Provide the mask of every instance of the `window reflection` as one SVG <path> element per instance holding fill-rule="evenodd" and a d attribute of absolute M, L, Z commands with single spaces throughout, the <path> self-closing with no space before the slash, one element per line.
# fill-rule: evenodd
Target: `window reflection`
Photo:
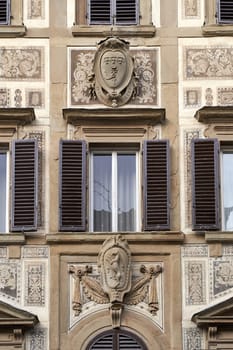
<path fill-rule="evenodd" d="M 233 153 L 223 153 L 223 202 L 224 214 L 223 212 L 224 218 L 224 229 L 229 231 L 233 231 Z"/>
<path fill-rule="evenodd" d="M 6 155 L 7 157 L 6 153 L 0 153 L 0 209 L 1 207 L 0 214 L 0 232 L 5 232 L 6 230 L 6 174 L 7 166 L 6 162 L 7 160 Z"/>

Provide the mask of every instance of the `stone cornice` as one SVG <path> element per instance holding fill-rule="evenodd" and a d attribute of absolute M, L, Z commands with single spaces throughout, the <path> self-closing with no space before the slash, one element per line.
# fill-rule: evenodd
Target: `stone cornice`
<path fill-rule="evenodd" d="M 97 122 L 106 121 L 113 122 L 114 120 L 118 121 L 120 120 L 130 122 L 130 121 L 134 122 L 137 120 L 144 122 L 156 124 L 165 122 L 165 108 L 152 109 L 154 108 L 100 108 L 96 109 L 78 108 L 68 108 L 63 110 L 63 116 L 66 122 L 74 125 L 78 125 L 84 121 L 99 121 Z"/>
<path fill-rule="evenodd" d="M 0 125 L 11 125 L 20 126 L 28 124 L 34 121 L 35 120 L 35 116 L 34 109 L 32 108 L 0 108 Z"/>
<path fill-rule="evenodd" d="M 221 107 L 223 106 L 205 106 L 200 109 L 196 112 L 194 116 L 197 120 L 198 122 L 207 123 L 205 124 L 218 123 L 233 123 L 233 107 L 231 106 Z"/>
<path fill-rule="evenodd" d="M 13 38 L 25 36 L 26 34 L 27 29 L 26 28 L 24 25 L 0 25 L 0 38 Z"/>
<path fill-rule="evenodd" d="M 233 27 L 232 25 L 220 24 L 217 24 L 213 25 L 207 25 L 202 27 L 202 32 L 204 36 L 232 36 L 233 34 Z"/>

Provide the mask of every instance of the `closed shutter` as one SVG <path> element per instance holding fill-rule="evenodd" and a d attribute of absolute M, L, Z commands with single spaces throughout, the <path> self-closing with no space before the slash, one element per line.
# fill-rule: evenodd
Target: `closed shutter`
<path fill-rule="evenodd" d="M 221 23 L 232 23 L 233 21 L 233 0 L 218 0 L 218 22 Z"/>
<path fill-rule="evenodd" d="M 60 198 L 59 202 L 60 212 L 60 231 L 85 231 L 85 223 L 86 217 L 85 213 L 86 197 L 86 146 L 84 141 L 61 141 L 60 146 Z"/>
<path fill-rule="evenodd" d="M 217 139 L 192 139 L 192 172 L 193 176 L 192 187 L 193 210 L 192 214 L 193 220 L 193 230 L 217 230 L 220 228 L 219 205 L 219 144 Z"/>
<path fill-rule="evenodd" d="M 38 150 L 37 141 L 33 139 L 26 140 L 18 140 L 13 142 L 12 147 L 12 221 L 11 225 L 12 231 L 32 231 L 37 229 L 37 222 L 38 180 Z"/>
<path fill-rule="evenodd" d="M 126 25 L 131 24 L 137 24 L 138 22 L 138 1 L 136 0 L 116 0 L 116 24 Z"/>
<path fill-rule="evenodd" d="M 157 140 L 155 141 L 146 141 L 144 144 L 144 230 L 168 230 L 170 227 L 169 202 L 170 193 L 169 168 L 169 140 Z"/>
<path fill-rule="evenodd" d="M 9 24 L 10 14 L 10 0 L 0 0 L 0 25 L 2 25 Z"/>
<path fill-rule="evenodd" d="M 112 10 L 112 0 L 89 0 L 89 20 L 90 24 L 111 24 L 112 18 L 111 20 L 112 16 L 111 12 Z"/>
<path fill-rule="evenodd" d="M 126 334 L 124 334 L 129 332 L 124 332 L 120 330 L 112 330 L 114 331 L 107 332 L 107 334 L 97 338 L 91 346 L 86 349 L 91 350 L 146 350 L 146 348 L 137 337 Z"/>

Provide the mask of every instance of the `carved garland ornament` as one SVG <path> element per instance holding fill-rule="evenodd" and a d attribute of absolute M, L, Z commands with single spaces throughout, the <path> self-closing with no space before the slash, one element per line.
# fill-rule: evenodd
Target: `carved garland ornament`
<path fill-rule="evenodd" d="M 124 304 L 131 305 L 135 305 L 144 300 L 149 289 L 148 306 L 149 312 L 155 316 L 159 308 L 156 285 L 156 278 L 162 271 L 162 267 L 158 265 L 147 268 L 142 264 L 140 271 L 142 275 L 132 282 L 131 269 L 131 256 L 127 241 L 120 234 L 109 238 L 104 242 L 98 258 L 98 263 L 100 270 L 100 281 L 87 275 L 92 272 L 92 268 L 88 266 L 84 268 L 79 268 L 73 265 L 69 266 L 69 273 L 71 273 L 75 281 L 74 293 L 72 302 L 75 315 L 78 316 L 82 311 L 82 307 L 83 303 L 81 290 L 83 290 L 90 300 L 100 304 L 111 303 L 110 312 L 112 320 L 112 328 L 120 327 L 122 310 Z"/>

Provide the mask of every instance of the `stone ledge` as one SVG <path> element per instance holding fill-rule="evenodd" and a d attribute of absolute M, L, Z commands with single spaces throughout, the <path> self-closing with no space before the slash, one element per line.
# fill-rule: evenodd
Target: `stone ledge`
<path fill-rule="evenodd" d="M 202 27 L 202 32 L 204 36 L 232 36 L 233 34 L 233 26 L 231 25 L 220 24 L 217 24 L 213 25 L 207 25 Z"/>
<path fill-rule="evenodd" d="M 196 112 L 194 116 L 197 120 L 198 122 L 207 123 L 205 124 L 216 123 L 233 123 L 233 107 L 231 106 L 205 106 L 200 109 Z"/>
<path fill-rule="evenodd" d="M 16 126 L 29 124 L 30 123 L 35 120 L 35 116 L 34 109 L 32 108 L 0 108 L 0 125 L 16 125 Z"/>
<path fill-rule="evenodd" d="M 72 31 L 72 35 L 76 37 L 79 36 L 104 37 L 113 36 L 113 35 L 123 37 L 154 37 L 156 33 L 156 29 L 154 25 L 149 25 L 127 26 L 121 26 L 87 25 L 74 25 L 71 29 Z"/>
<path fill-rule="evenodd" d="M 146 232 L 140 233 L 116 232 L 112 232 L 104 234 L 100 233 L 84 233 L 86 232 L 78 233 L 66 233 L 62 234 L 60 233 L 50 234 L 46 235 L 46 240 L 48 244 L 64 244 L 81 243 L 96 244 L 103 243 L 109 235 L 120 234 L 124 235 L 129 243 L 146 243 L 161 242 L 171 244 L 176 244 L 183 243 L 184 239 L 184 235 L 182 232 L 172 231 L 170 232 L 150 232 L 144 233 Z"/>
<path fill-rule="evenodd" d="M 26 28 L 24 25 L 0 25 L 0 37 L 3 38 L 13 38 L 25 36 L 26 34 L 27 29 Z"/>
<path fill-rule="evenodd" d="M 205 232 L 205 239 L 207 243 L 212 242 L 233 242 L 233 231 L 215 231 L 213 232 Z"/>
<path fill-rule="evenodd" d="M 135 120 L 140 120 L 144 122 L 149 121 L 155 123 L 163 123 L 165 120 L 165 109 L 163 108 L 128 108 L 100 108 L 96 109 L 78 108 L 69 108 L 67 109 L 63 109 L 63 117 L 66 121 L 66 122 L 71 124 L 76 125 L 85 121 L 105 121 L 107 120 L 111 122 L 114 120 L 120 121 L 118 120 L 130 121 L 135 122 Z"/>
<path fill-rule="evenodd" d="M 24 234 L 5 233 L 1 233 L 3 234 L 0 234 L 0 244 L 1 246 L 8 245 L 22 245 L 26 242 Z"/>

